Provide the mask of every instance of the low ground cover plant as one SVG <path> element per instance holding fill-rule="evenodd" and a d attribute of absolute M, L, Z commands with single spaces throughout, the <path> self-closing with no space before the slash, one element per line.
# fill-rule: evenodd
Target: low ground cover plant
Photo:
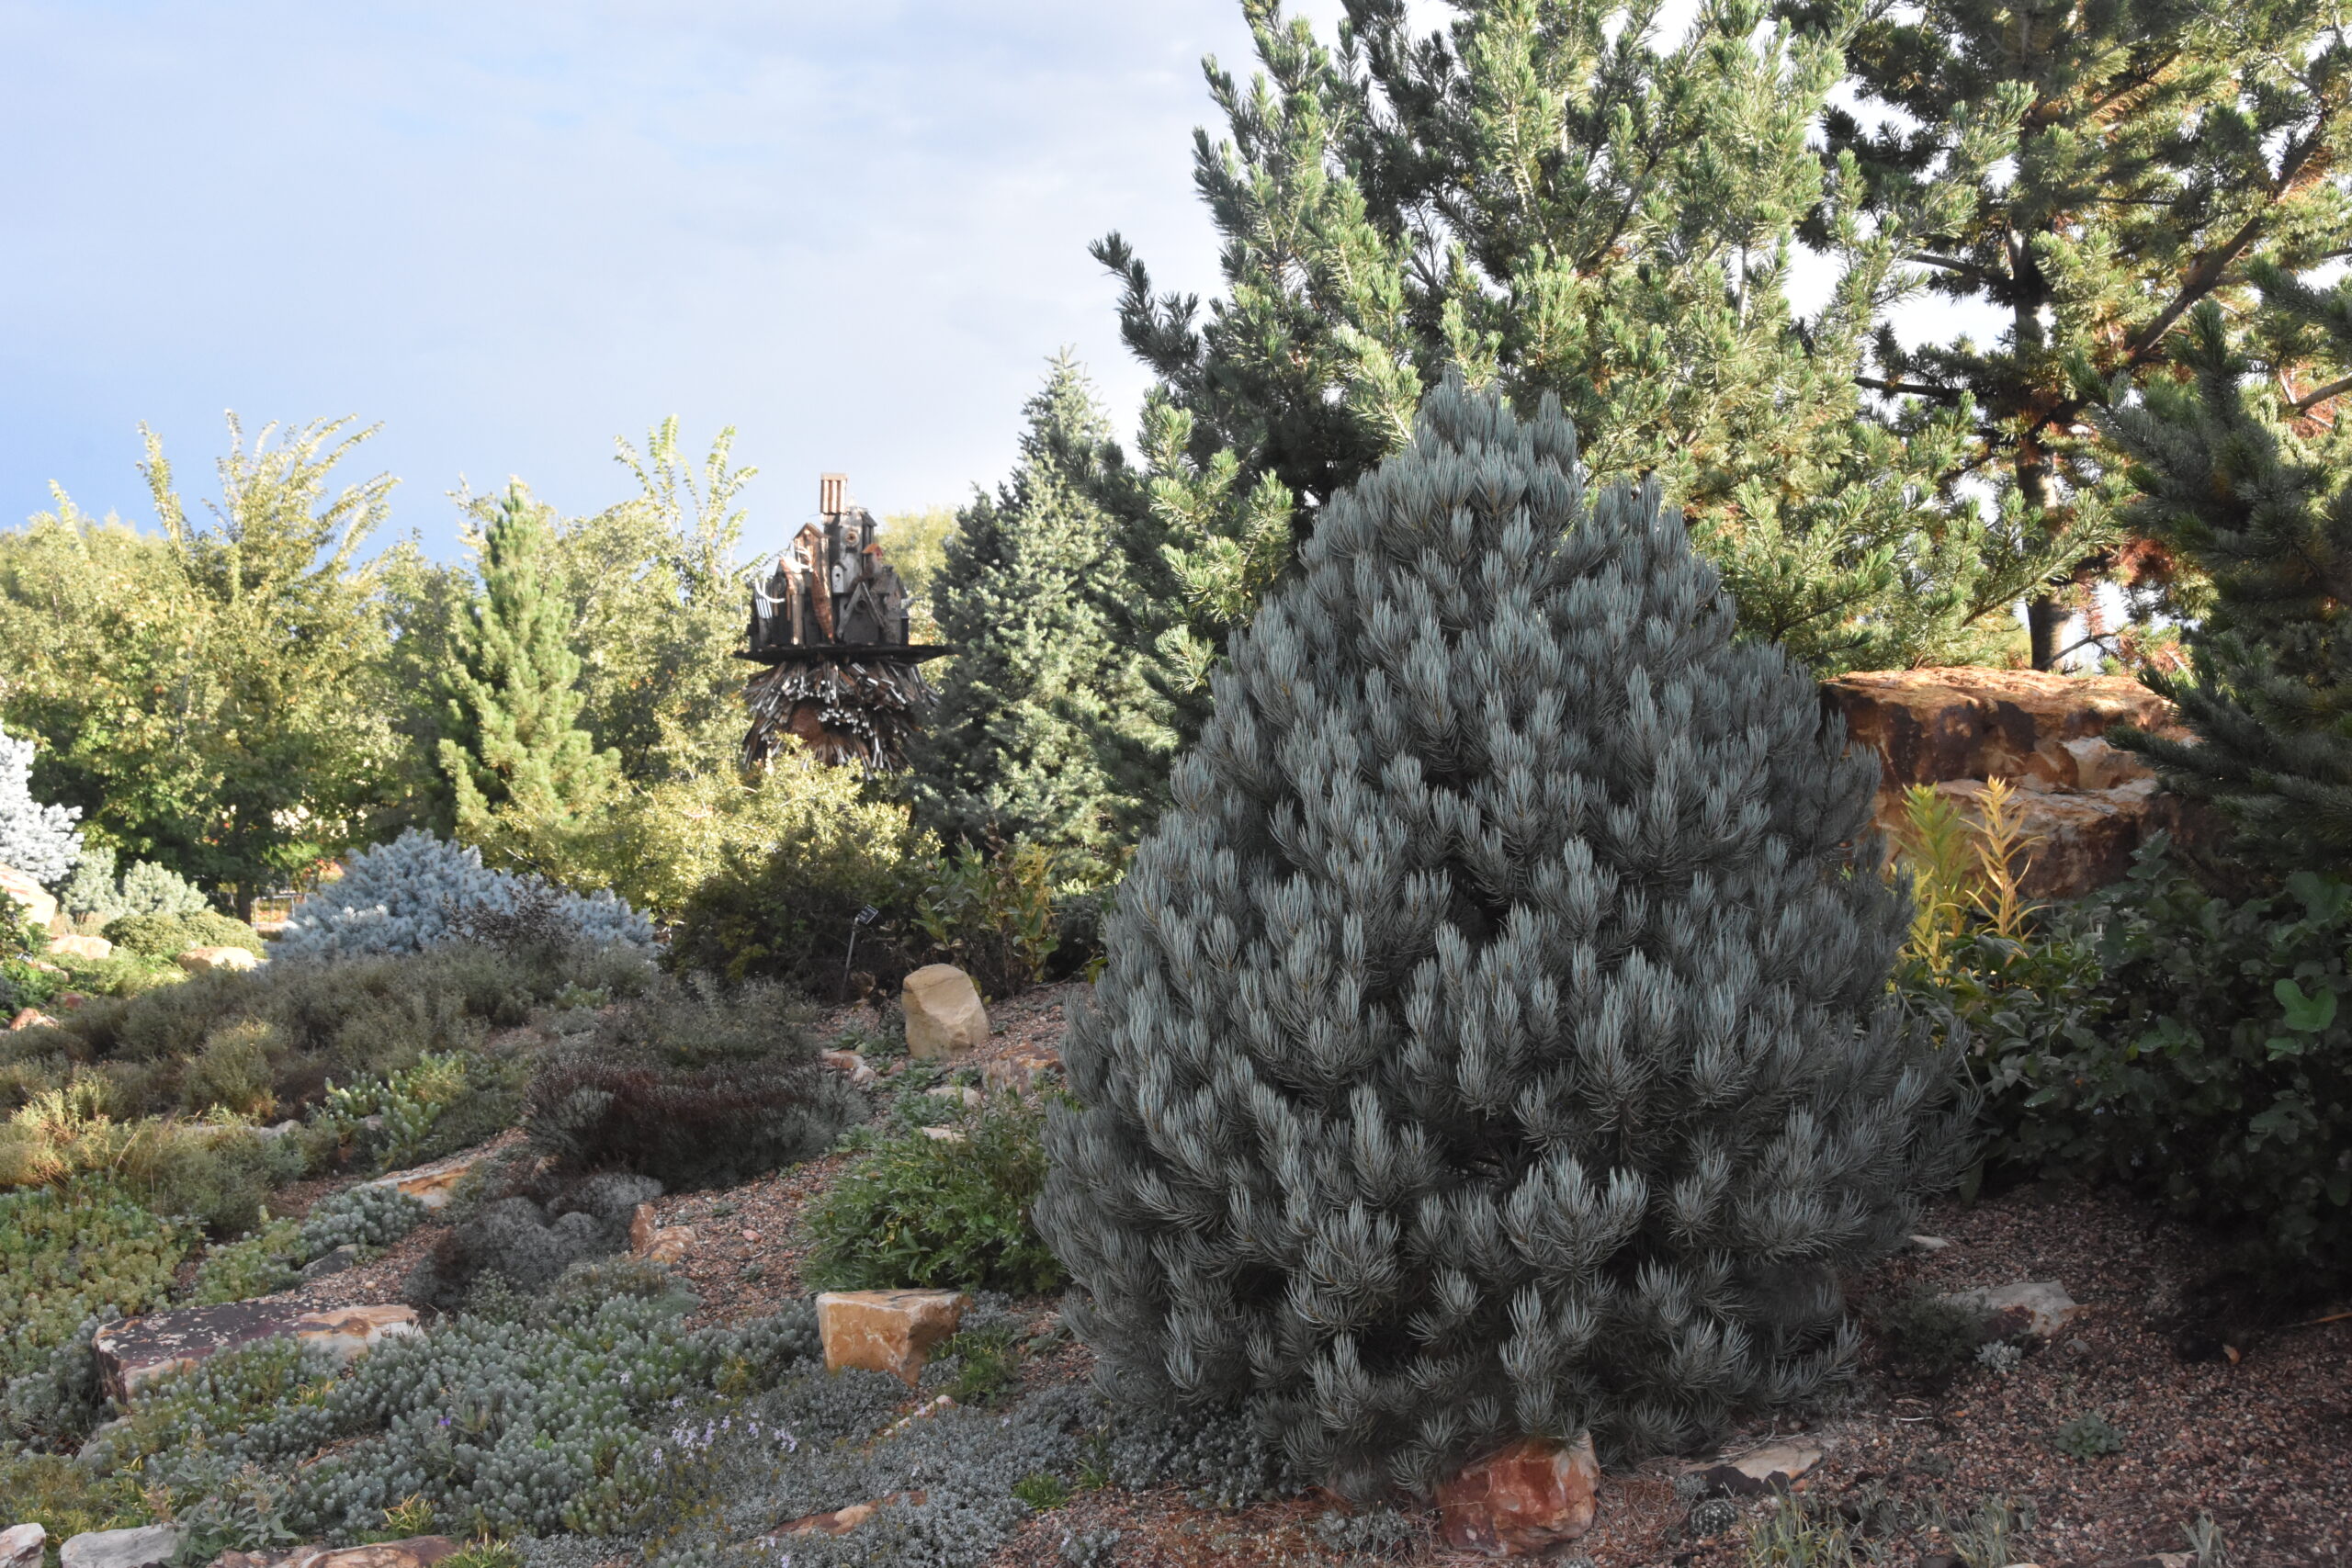
<path fill-rule="evenodd" d="M 163 1303 L 175 1271 L 198 1239 L 190 1227 L 158 1218 L 148 1208 L 95 1181 L 65 1190 L 44 1188 L 0 1194 L 0 1381 L 21 1373 L 104 1307 L 130 1316 Z"/>
<path fill-rule="evenodd" d="M 757 982 L 728 989 L 707 977 L 660 984 L 640 997 L 601 1011 L 584 1032 L 570 1035 L 539 1064 L 529 1089 L 522 1122 L 534 1146 L 573 1172 L 618 1169 L 652 1177 L 673 1190 L 732 1184 L 824 1151 L 862 1109 L 845 1078 L 822 1067 L 804 1004 L 780 986 Z"/>

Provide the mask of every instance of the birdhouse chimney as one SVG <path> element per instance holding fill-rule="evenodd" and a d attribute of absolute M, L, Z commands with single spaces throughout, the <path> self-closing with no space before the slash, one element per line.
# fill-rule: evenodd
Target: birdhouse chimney
<path fill-rule="evenodd" d="M 846 475 L 840 473 L 827 473 L 820 475 L 820 512 L 827 515 L 839 515 L 845 508 Z"/>

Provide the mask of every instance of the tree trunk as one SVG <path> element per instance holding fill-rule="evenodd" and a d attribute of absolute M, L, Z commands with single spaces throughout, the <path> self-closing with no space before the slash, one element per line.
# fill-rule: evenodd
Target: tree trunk
<path fill-rule="evenodd" d="M 2053 669 L 2057 653 L 2057 638 L 2067 614 L 2051 594 L 2044 593 L 2028 601 L 2027 611 L 2031 668 L 2045 672 Z"/>

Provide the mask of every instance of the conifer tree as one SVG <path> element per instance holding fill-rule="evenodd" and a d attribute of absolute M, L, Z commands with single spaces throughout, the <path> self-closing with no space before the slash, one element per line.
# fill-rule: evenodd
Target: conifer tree
<path fill-rule="evenodd" d="M 978 495 L 959 514 L 932 593 L 942 638 L 956 650 L 912 755 L 912 795 L 918 822 L 952 840 L 1025 839 L 1068 856 L 1070 868 L 1104 881 L 1115 874 L 1121 849 L 1138 836 L 1159 792 L 1143 762 L 1166 757 L 1140 651 L 1114 632 L 1111 610 L 1127 592 L 1111 519 L 1096 499 L 1107 474 L 1124 465 L 1082 370 L 1065 355 L 1055 360 L 1044 389 L 1027 403 L 1019 466 L 995 496 Z"/>
<path fill-rule="evenodd" d="M 455 792 L 458 837 L 503 861 L 536 871 L 560 858 L 563 842 L 610 800 L 619 776 L 617 753 L 595 750 L 591 736 L 577 724 L 583 700 L 576 686 L 581 663 L 568 644 L 566 606 L 551 570 L 553 534 L 547 513 L 517 483 L 499 501 L 480 537 L 480 591 L 452 638 L 454 660 L 444 674 L 447 728 L 439 745 L 440 762 Z"/>
<path fill-rule="evenodd" d="M 1051 1176 L 1035 1217 L 1077 1284 L 1068 1309 L 1115 1398 L 1185 1406 L 1248 1403 L 1306 1472 L 1354 1492 L 1430 1485 L 1465 1457 L 1520 1434 L 1566 1440 L 1589 1428 L 1606 1456 L 1684 1447 L 1720 1427 L 1730 1410 L 1801 1397 L 1850 1353 L 1838 1280 L 1900 1242 L 1916 1196 L 1949 1178 L 1967 1142 L 1951 1056 L 1905 1022 L 1886 979 L 1905 927 L 1903 895 L 1878 875 L 1869 820 L 1877 764 L 1824 715 L 1809 676 L 1778 647 L 1735 640 L 1732 611 L 1654 482 L 1585 495 L 1573 429 L 1550 400 L 1531 422 L 1451 380 L 1428 400 L 1412 441 L 1325 508 L 1296 578 L 1273 590 L 1216 676 L 1212 717 L 1173 774 L 1173 803 L 1136 856 L 1107 931 L 1108 966 L 1064 1046 L 1077 1108 L 1050 1123 Z"/>
<path fill-rule="evenodd" d="M 2219 307 L 2200 304 L 2173 354 L 2188 379 L 2152 381 L 2136 406 L 2114 388 L 2108 423 L 2115 443 L 2133 457 L 2134 525 L 2211 575 L 2212 606 L 2190 635 L 2192 675 L 2145 677 L 2179 705 L 2199 743 L 2119 731 L 2119 741 L 2151 755 L 2174 790 L 2212 802 L 2238 827 L 2238 846 L 2277 871 L 2352 865 L 2352 282 L 2322 291 L 2273 268 L 2256 268 L 2264 303 L 2250 342 L 2238 346 Z"/>
<path fill-rule="evenodd" d="M 2340 8 L 2278 0 L 1928 0 L 1922 7 L 1876 7 L 1846 46 L 1861 114 L 1833 107 L 1824 120 L 1828 155 L 1860 169 L 1871 211 L 1903 214 L 1939 190 L 1958 220 L 1918 231 L 1906 260 L 1927 270 L 1936 293 L 1996 312 L 2003 329 L 1990 344 L 1965 335 L 1908 348 L 1882 322 L 1868 388 L 1942 409 L 1971 408 L 1973 431 L 1962 470 L 1994 479 L 2003 527 L 2015 535 L 2097 541 L 2113 536 L 2114 457 L 2100 443 L 2075 366 L 2087 362 L 2101 381 L 2161 368 L 2170 335 L 2201 299 L 2239 298 L 2256 261 L 2299 271 L 2343 250 L 2352 219 L 2352 59 Z M 2085 551 L 2029 604 L 2033 665 L 2052 668 L 2068 597 L 2051 589 L 2108 570 L 2104 556 Z M 1796 0 L 1781 9 L 1826 32 L 1848 28 L 1846 0 Z"/>
<path fill-rule="evenodd" d="M 80 814 L 76 808 L 39 803 L 32 796 L 29 781 L 36 744 L 29 739 L 12 738 L 0 729 L 0 863 L 42 884 L 52 886 L 64 881 L 85 853 L 81 832 L 74 826 Z M 11 913 L 0 908 L 0 917 Z"/>
<path fill-rule="evenodd" d="M 1223 242 L 1223 297 L 1156 296 L 1145 265 L 1114 233 L 1096 252 L 1125 280 L 1124 336 L 1161 380 L 1144 420 L 1148 502 L 1135 519 L 1137 562 L 1181 623 L 1169 654 L 1194 669 L 1290 565 L 1320 505 L 1408 436 L 1416 402 L 1448 367 L 1505 389 L 1523 412 L 1549 391 L 1566 403 L 1596 480 L 1656 473 L 1724 574 L 1747 634 L 1780 639 L 1823 671 L 1982 656 L 2008 634 L 2006 609 L 2062 556 L 2046 541 L 1997 533 L 1946 484 L 1974 423 L 1972 410 L 1905 406 L 1888 426 L 1870 417 L 1858 382 L 1872 321 L 1914 286 L 1898 264 L 1913 234 L 1957 220 L 1936 188 L 1865 224 L 1855 170 L 1823 166 L 1807 139 L 1841 71 L 1837 39 L 1766 27 L 1759 0 L 1708 0 L 1687 39 L 1659 41 L 1655 9 L 1515 0 L 1456 0 L 1448 31 L 1414 37 L 1403 0 L 1350 0 L 1336 51 L 1269 0 L 1245 0 L 1263 74 L 1252 85 L 1208 66 L 1229 140 L 1199 134 L 1195 175 Z M 1838 271 L 1827 302 L 1804 316 L 1788 295 L 1798 223 L 1810 214 Z"/>

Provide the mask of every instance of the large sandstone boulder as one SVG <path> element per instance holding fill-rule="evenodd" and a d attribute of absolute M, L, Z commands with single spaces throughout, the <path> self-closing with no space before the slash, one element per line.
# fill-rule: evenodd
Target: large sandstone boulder
<path fill-rule="evenodd" d="M 971 978 L 963 970 L 948 964 L 933 964 L 911 972 L 903 981 L 901 1000 L 910 1055 L 919 1059 L 941 1058 L 975 1048 L 988 1039 L 989 1026 L 987 1013 Z"/>
<path fill-rule="evenodd" d="M 2112 725 L 2123 722 L 2163 732 L 2175 728 L 2172 706 L 2135 680 L 1962 667 L 1851 673 L 1824 682 L 1824 695 L 1845 718 L 1850 737 L 1872 747 L 1882 757 L 1884 789 L 1963 779 L 2039 780 L 2057 787 L 2078 788 L 2078 762 L 2066 742 L 2100 737 Z"/>
<path fill-rule="evenodd" d="M 28 919 L 46 929 L 58 914 L 56 898 L 28 874 L 5 863 L 0 863 L 0 901 L 13 898 L 18 908 L 5 911 L 6 917 L 19 919 Z"/>
<path fill-rule="evenodd" d="M 419 1332 L 415 1309 L 403 1305 L 375 1305 L 311 1310 L 294 1303 L 264 1299 L 224 1305 L 172 1309 L 106 1325 L 95 1335 L 94 1347 L 102 1384 L 109 1394 L 120 1401 L 151 1381 L 198 1364 L 222 1350 L 271 1338 L 292 1337 L 345 1364 L 389 1337 Z"/>
<path fill-rule="evenodd" d="M 47 1536 L 46 1529 L 39 1523 L 17 1524 L 0 1531 L 0 1568 L 40 1568 L 43 1561 Z"/>
<path fill-rule="evenodd" d="M 2022 890 L 2035 899 L 2074 897 L 2118 880 L 2129 872 L 2133 853 L 2156 829 L 2179 829 L 2179 814 L 2141 759 L 2107 742 L 2103 732 L 2119 722 L 2185 739 L 2171 705 L 2129 678 L 2067 676 L 2024 671 L 1951 668 L 1854 673 L 1824 682 L 1825 698 L 1845 717 L 1850 737 L 1879 752 L 1883 775 L 1873 814 L 1881 833 L 1894 836 L 1906 825 L 1903 791 L 1915 784 L 1931 786 L 1953 800 L 1967 818 L 1980 819 L 1984 785 L 1995 777 L 2012 783 L 2017 819 L 2032 844 Z"/>
<path fill-rule="evenodd" d="M 112 956 L 114 944 L 103 936 L 66 934 L 51 937 L 49 944 L 51 952 L 94 960 L 104 960 Z"/>
<path fill-rule="evenodd" d="M 851 1368 L 888 1372 L 913 1387 L 932 1348 L 955 1334 L 967 1301 L 959 1292 L 904 1290 L 826 1292 L 816 1297 L 820 1333 L 828 1371 Z"/>
<path fill-rule="evenodd" d="M 1456 1550 L 1499 1557 L 1545 1556 L 1589 1531 L 1595 1517 L 1600 1471 L 1589 1436 L 1570 1447 L 1526 1438 L 1467 1467 L 1440 1487 L 1437 1497 L 1444 1542 Z"/>

